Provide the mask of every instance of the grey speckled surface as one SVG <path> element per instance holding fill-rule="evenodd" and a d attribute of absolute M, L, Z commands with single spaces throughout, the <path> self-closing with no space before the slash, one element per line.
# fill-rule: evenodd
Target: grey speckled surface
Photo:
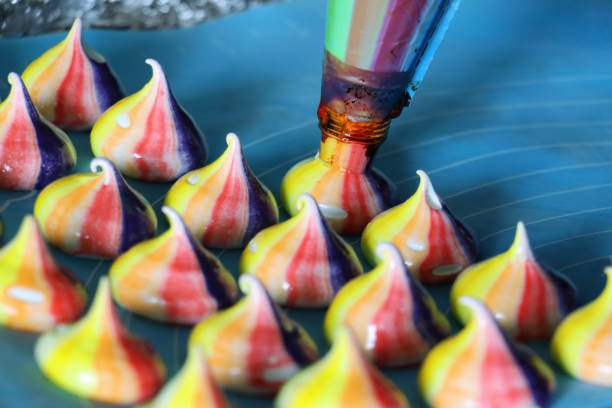
<path fill-rule="evenodd" d="M 42 33 L 67 28 L 76 17 L 82 17 L 85 27 L 131 29 L 164 29 L 188 26 L 278 0 L 0 0 L 0 35 L 25 35 Z"/>

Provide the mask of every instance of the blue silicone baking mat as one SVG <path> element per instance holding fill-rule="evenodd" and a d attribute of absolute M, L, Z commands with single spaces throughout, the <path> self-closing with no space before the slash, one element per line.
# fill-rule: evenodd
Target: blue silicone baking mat
<path fill-rule="evenodd" d="M 542 261 L 569 277 L 577 287 L 581 304 L 593 298 L 604 286 L 603 268 L 612 252 L 612 25 L 612 2 L 605 0 L 551 0 L 500 2 L 485 0 L 464 0 L 413 103 L 392 125 L 389 138 L 374 161 L 398 185 L 399 199 L 405 199 L 417 188 L 416 169 L 427 170 L 437 190 L 453 211 L 471 225 L 481 241 L 485 257 L 509 247 L 517 220 L 525 221 L 535 252 Z M 163 65 L 176 96 L 207 136 L 211 160 L 224 150 L 226 132 L 233 131 L 241 137 L 250 167 L 278 198 L 281 178 L 294 162 L 316 153 L 320 137 L 314 117 L 319 98 L 326 4 L 324 0 L 299 0 L 267 6 L 191 28 L 159 32 L 85 31 L 85 40 L 109 60 L 128 94 L 137 90 L 149 79 L 150 69 L 143 61 L 151 56 Z M 46 380 L 35 364 L 31 351 L 37 336 L 0 328 L 0 407 L 99 407 L 104 406 L 66 393 Z M 161 325 L 122 311 L 123 322 L 133 331 L 149 340 L 161 353 L 171 376 L 184 361 L 189 328 Z M 5 78 L 10 71 L 22 72 L 29 62 L 63 38 L 65 32 L 31 38 L 0 40 L 0 77 Z M 612 407 L 612 389 L 579 383 L 557 370 L 558 387 L 552 406 L 557 407 Z M 6 227 L 5 242 L 14 235 L 22 217 L 33 210 L 35 193 L 0 191 L 0 211 Z M 57 258 L 81 277 L 92 295 L 99 278 L 107 273 L 110 262 L 72 257 L 55 251 Z M 322 333 L 322 311 L 289 311 L 290 315 L 302 323 L 324 352 L 327 348 Z M 414 408 L 424 406 L 416 388 L 416 369 L 385 371 L 404 390 Z M 130 183 L 151 201 L 161 221 L 160 206 L 170 184 Z M 91 155 L 87 133 L 69 133 L 80 154 L 77 171 L 87 171 Z M 228 395 L 236 407 L 271 407 L 272 400 Z M 236 274 L 239 251 L 215 251 L 229 270 Z M 429 287 L 442 310 L 448 311 L 448 286 Z M 550 362 L 547 342 L 529 343 L 546 360 Z M 0 97 L 8 95 L 8 82 L 1 80 Z M 357 236 L 348 238 L 360 253 Z"/>

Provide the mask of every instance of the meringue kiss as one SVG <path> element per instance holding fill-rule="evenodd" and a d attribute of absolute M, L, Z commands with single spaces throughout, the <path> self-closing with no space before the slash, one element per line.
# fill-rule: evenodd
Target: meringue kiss
<path fill-rule="evenodd" d="M 355 278 L 340 290 L 332 302 L 326 316 L 324 325 L 326 337 L 331 341 L 336 330 L 342 326 L 348 326 L 364 352 L 379 366 L 403 366 L 420 363 L 431 347 L 450 334 L 450 324 L 438 309 L 433 299 L 406 268 L 398 250 L 391 243 L 381 243 L 377 248 L 378 256 L 381 260 L 380 264 L 371 271 L 362 276 Z"/>
<path fill-rule="evenodd" d="M 510 336 L 519 340 L 529 340 L 550 337 L 560 320 L 576 306 L 575 289 L 565 278 L 543 267 L 536 259 L 531 249 L 524 224 L 519 221 L 513 243 L 508 251 L 469 267 L 456 280 L 451 291 L 451 306 L 461 321 L 465 323 L 468 319 L 468 311 L 460 306 L 458 299 L 465 294 L 481 300 L 491 311 L 501 326 Z"/>
<path fill-rule="evenodd" d="M 59 326 L 43 334 L 35 344 L 35 359 L 43 373 L 52 381 L 61 387 L 82 397 L 113 404 L 133 404 L 147 400 L 152 397 L 163 384 L 165 376 L 165 368 L 160 357 L 149 343 L 130 333 L 122 326 L 114 306 L 107 278 L 102 277 L 92 304 L 87 314 L 80 320 L 72 324 Z"/>
<path fill-rule="evenodd" d="M 100 115 L 123 96 L 117 79 L 104 58 L 88 46 L 82 38 L 81 20 L 77 18 L 67 36 L 63 41 L 47 51 L 28 66 L 22 75 L 25 84 L 30 92 L 32 99 L 42 115 L 59 127 L 66 130 L 78 130 L 89 129 Z"/>
<path fill-rule="evenodd" d="M 243 253 L 240 262 L 240 272 L 253 274 L 259 278 L 272 298 L 278 303 L 290 307 L 323 307 L 328 305 L 333 297 L 344 284 L 363 272 L 360 262 L 351 246 L 344 241 L 327 223 L 312 196 L 305 194 L 298 199 L 299 212 L 288 220 L 260 231 L 249 243 Z"/>
<path fill-rule="evenodd" d="M 233 278 L 216 257 L 204 248 L 193 237 L 178 214 L 172 208 L 163 206 L 162 211 L 169 220 L 170 228 L 158 237 L 137 244 L 116 259 L 110 268 L 109 275 L 115 299 L 121 306 L 141 315 L 164 322 L 183 324 L 196 324 L 208 315 L 233 304 L 238 296 L 238 289 Z"/>
<path fill-rule="evenodd" d="M 11 86 L 11 90 L 6 100 L 0 104 L 0 189 L 26 190 L 40 189 L 54 180 L 70 173 L 76 164 L 76 152 L 73 145 L 65 133 L 42 117 L 35 107 L 21 78 L 16 73 L 10 73 L 8 79 Z"/>
<path fill-rule="evenodd" d="M 160 64 L 151 58 L 145 61 L 152 67 L 152 78 L 140 91 L 121 100 L 104 112 L 96 122 L 91 132 L 91 145 L 93 153 L 99 157 L 105 157 L 113 161 L 122 173 L 133 178 L 149 181 L 168 181 L 173 180 L 189 171 L 203 166 L 206 159 L 206 147 L 202 136 L 191 118 L 176 101 Z"/>
<path fill-rule="evenodd" d="M 554 375 L 551 369 L 538 357 L 526 347 L 513 344 L 508 340 L 490 312 L 482 302 L 469 296 L 463 296 L 458 301 L 471 312 L 471 318 L 468 324 L 457 334 L 441 342 L 430 351 L 420 369 L 418 381 L 421 392 L 426 402 L 434 408 L 451 407 L 461 408 L 466 407 L 528 408 L 547 406 L 555 387 Z"/>
<path fill-rule="evenodd" d="M 218 384 L 232 390 L 250 394 L 273 395 L 285 381 L 302 368 L 318 358 L 317 348 L 313 341 L 299 324 L 285 316 L 283 312 L 276 306 L 259 281 L 253 275 L 242 275 L 239 280 L 239 286 L 246 296 L 229 308 L 207 317 L 194 328 L 189 341 L 190 346 L 199 346 L 204 349 L 213 377 Z"/>
<path fill-rule="evenodd" d="M 422 283 L 446 283 L 452 281 L 460 271 L 479 258 L 479 249 L 475 238 L 466 226 L 454 216 L 437 195 L 426 173 L 419 169 L 420 183 L 415 194 L 403 203 L 380 214 L 367 225 L 362 236 L 362 247 L 366 260 L 372 264 L 376 264 L 376 246 L 382 242 L 391 242 L 399 249 L 407 266 Z"/>
<path fill-rule="evenodd" d="M 93 173 L 76 174 L 59 179 L 47 186 L 40 194 L 35 203 L 34 214 L 41 227 L 43 234 L 49 242 L 63 251 L 72 254 L 114 258 L 138 242 L 152 237 L 156 231 L 157 219 L 151 207 L 143 197 L 129 186 L 111 162 L 102 158 L 92 159 L 90 166 Z M 99 167 L 102 171 L 96 172 Z"/>
<path fill-rule="evenodd" d="M 219 248 L 235 248 L 244 247 L 253 236 L 262 229 L 278 222 L 278 207 L 272 194 L 257 178 L 251 171 L 246 163 L 238 137 L 230 132 L 226 138 L 228 146 L 224 153 L 214 162 L 202 168 L 187 173 L 172 186 L 165 199 L 165 205 L 172 207 L 180 214 L 191 231 L 206 247 Z"/>
<path fill-rule="evenodd" d="M 80 317 L 85 308 L 87 297 L 84 287 L 73 274 L 56 262 L 43 239 L 38 226 L 33 216 L 28 215 L 23 220 L 15 237 L 0 250 L 0 324 L 5 326 L 24 331 L 41 332 L 49 329 L 58 324 L 72 321 Z"/>

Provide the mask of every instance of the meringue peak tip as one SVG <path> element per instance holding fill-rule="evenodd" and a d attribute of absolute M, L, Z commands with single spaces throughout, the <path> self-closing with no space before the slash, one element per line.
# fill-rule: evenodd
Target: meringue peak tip
<path fill-rule="evenodd" d="M 9 84 L 10 84 L 13 86 L 23 83 L 20 75 L 14 72 L 10 72 L 7 77 L 8 79 Z"/>
<path fill-rule="evenodd" d="M 419 188 L 423 188 L 425 195 L 426 200 L 429 207 L 435 210 L 439 210 L 442 209 L 442 204 L 441 200 L 437 194 L 429 177 L 424 170 L 420 170 L 415 171 L 420 178 L 420 183 Z"/>
<path fill-rule="evenodd" d="M 165 79 L 165 74 L 163 69 L 160 63 L 156 60 L 152 58 L 147 58 L 146 60 L 145 58 L 145 63 L 151 66 L 153 78 L 161 78 Z"/>
<path fill-rule="evenodd" d="M 241 274 L 238 280 L 238 285 L 240 289 L 244 294 L 249 295 L 255 291 L 265 291 L 264 287 L 257 277 L 251 274 Z"/>
<path fill-rule="evenodd" d="M 226 136 L 226 142 L 228 146 L 228 147 L 233 146 L 238 147 L 236 148 L 241 148 L 241 143 L 239 138 L 236 133 L 232 132 L 228 132 Z"/>
<path fill-rule="evenodd" d="M 80 40 L 81 40 L 82 30 L 82 26 L 83 26 L 81 17 L 79 16 L 80 17 L 76 17 L 72 24 L 68 34 L 68 37 L 75 37 L 75 39 Z"/>
<path fill-rule="evenodd" d="M 173 208 L 169 206 L 166 205 L 162 206 L 161 211 L 166 217 L 170 225 L 170 229 L 175 227 L 184 225 L 183 219 L 182 218 L 180 214 Z"/>
<path fill-rule="evenodd" d="M 115 171 L 115 167 L 113 163 L 109 159 L 102 157 L 95 157 L 90 163 L 90 168 L 92 172 L 97 173 L 99 168 L 101 170 L 104 176 L 104 185 L 108 185 L 110 181 L 111 177 Z"/>
<path fill-rule="evenodd" d="M 316 200 L 313 196 L 308 193 L 303 193 L 297 198 L 296 205 L 298 210 L 305 210 L 303 209 L 311 210 L 318 209 L 318 204 Z"/>
<path fill-rule="evenodd" d="M 515 235 L 512 245 L 512 249 L 518 251 L 522 257 L 526 258 L 531 256 L 531 249 L 529 239 L 525 225 L 521 220 L 517 223 Z"/>
<path fill-rule="evenodd" d="M 399 251 L 396 246 L 389 242 L 382 242 L 377 245 L 375 249 L 376 254 L 383 262 L 387 261 L 391 261 L 396 263 L 399 265 L 405 265 L 402 257 Z"/>
<path fill-rule="evenodd" d="M 457 302 L 461 305 L 467 307 L 471 312 L 473 317 L 476 314 L 482 315 L 483 314 L 490 314 L 489 310 L 482 301 L 472 296 L 465 295 L 458 298 Z"/>

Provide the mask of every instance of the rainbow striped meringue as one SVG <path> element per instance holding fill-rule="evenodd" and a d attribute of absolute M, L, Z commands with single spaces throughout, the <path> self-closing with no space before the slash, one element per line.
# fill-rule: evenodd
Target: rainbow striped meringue
<path fill-rule="evenodd" d="M 41 227 L 43 234 L 49 242 L 63 251 L 72 254 L 114 258 L 138 242 L 152 237 L 156 231 L 157 219 L 151 207 L 143 197 L 129 186 L 111 162 L 102 158 L 96 158 L 91 161 L 90 167 L 93 173 L 85 173 L 68 176 L 55 181 L 42 190 L 35 203 L 34 214 Z M 101 168 L 102 172 L 96 172 L 96 168 Z"/>
<path fill-rule="evenodd" d="M 231 307 L 210 316 L 202 321 L 194 328 L 189 341 L 190 347 L 199 346 L 205 351 L 212 374 L 217 383 L 231 390 L 249 394 L 266 395 L 273 395 L 286 380 L 305 366 L 317 359 L 318 355 L 315 343 L 300 325 L 287 317 L 274 303 L 258 280 L 253 275 L 242 275 L 239 279 L 239 287 L 247 295 Z"/>
<path fill-rule="evenodd" d="M 36 106 L 42 115 L 64 130 L 78 130 L 89 129 L 100 115 L 113 104 L 124 96 L 117 79 L 104 58 L 88 46 L 82 38 L 82 26 L 81 21 L 78 17 L 74 22 L 66 38 L 34 61 L 26 68 L 22 75 L 24 81 Z"/>
<path fill-rule="evenodd" d="M 121 306 L 138 314 L 163 322 L 183 324 L 195 324 L 216 311 L 231 306 L 237 300 L 238 292 L 235 280 L 216 257 L 195 240 L 176 211 L 164 206 L 162 210 L 169 222 L 170 228 L 160 236 L 137 244 L 116 259 L 110 268 L 109 276 L 114 297 Z"/>
<path fill-rule="evenodd" d="M 320 211 L 314 198 L 307 194 L 300 196 L 298 204 L 300 211 L 293 217 L 288 220 L 260 231 L 248 244 L 240 260 L 240 273 L 254 274 L 260 280 L 276 303 L 291 307 L 323 307 L 328 305 L 338 290 L 350 280 L 363 273 L 363 269 L 352 247 L 330 228 Z"/>
<path fill-rule="evenodd" d="M 35 359 L 43 373 L 53 382 L 65 390 L 85 398 L 112 404 L 132 404 L 148 400 L 154 395 L 163 384 L 165 376 L 165 368 L 160 357 L 149 343 L 130 333 L 121 325 L 113 303 L 107 278 L 103 277 L 99 282 L 96 294 L 88 313 L 80 320 L 70 325 L 61 325 L 43 334 L 35 344 Z"/>
<path fill-rule="evenodd" d="M 119 101 L 102 114 L 96 122 L 91 132 L 91 145 L 94 155 L 107 158 L 114 162 L 122 173 L 136 179 L 151 181 L 170 181 L 205 164 L 207 152 L 205 142 L 193 119 L 187 114 L 175 99 L 164 73 L 159 63 L 151 58 L 144 61 L 152 67 L 152 78 L 141 90 Z"/>
<path fill-rule="evenodd" d="M 331 137 L 323 137 L 318 155 L 313 158 L 304 160 L 294 165 L 287 173 L 281 183 L 281 201 L 285 209 L 290 215 L 294 215 L 299 211 L 298 200 L 301 195 L 306 192 L 310 194 L 317 200 L 323 214 L 334 230 L 343 235 L 360 234 L 368 223 L 382 211 L 388 209 L 394 201 L 394 186 L 376 169 L 369 164 L 374 153 L 367 144 L 341 140 Z"/>
<path fill-rule="evenodd" d="M 538 357 L 526 347 L 512 343 L 507 339 L 491 313 L 481 301 L 468 296 L 462 296 L 458 301 L 471 311 L 471 320 L 459 333 L 443 341 L 433 348 L 423 362 L 418 376 L 419 387 L 426 402 L 434 408 L 494 407 L 499 408 L 526 408 L 547 406 L 555 387 L 554 372 Z"/>
<path fill-rule="evenodd" d="M 508 251 L 469 267 L 456 280 L 451 291 L 451 305 L 458 319 L 465 323 L 469 318 L 469 312 L 460 306 L 458 299 L 466 294 L 481 300 L 490 309 L 500 325 L 509 336 L 518 340 L 530 340 L 550 337 L 561 319 L 576 307 L 575 289 L 565 278 L 543 267 L 536 259 L 531 249 L 524 224 L 519 221 L 513 243 Z"/>
<path fill-rule="evenodd" d="M 291 378 L 281 389 L 275 401 L 275 408 L 309 408 L 314 407 L 337 408 L 345 407 L 356 408 L 408 408 L 409 404 L 406 398 L 398 388 L 369 362 L 348 329 L 344 326 L 335 333 L 333 345 L 328 353 L 319 361 L 306 368 Z"/>
<path fill-rule="evenodd" d="M 560 324 L 553 335 L 551 343 L 551 352 L 554 359 L 566 372 L 582 381 L 605 386 L 612 386 L 612 267 L 606 267 L 605 271 L 607 281 L 603 292 L 591 302 L 568 315 Z"/>
<path fill-rule="evenodd" d="M 380 214 L 367 225 L 363 233 L 361 244 L 366 260 L 373 265 L 377 263 L 376 246 L 382 242 L 391 242 L 399 249 L 407 266 L 422 283 L 446 283 L 452 281 L 460 271 L 479 258 L 480 252 L 476 239 L 467 226 L 455 217 L 437 195 L 426 172 L 419 170 L 420 183 L 415 194 L 403 203 Z"/>
<path fill-rule="evenodd" d="M 450 326 L 448 321 L 438 309 L 433 299 L 413 277 L 406 267 L 398 250 L 391 243 L 381 243 L 377 248 L 378 257 L 382 262 L 370 272 L 354 279 L 342 288 L 333 300 L 325 318 L 324 327 L 327 339 L 331 341 L 338 327 L 346 326 L 350 328 L 361 348 L 370 359 L 379 366 L 405 366 L 421 362 L 431 347 L 450 334 Z"/>
<path fill-rule="evenodd" d="M 72 321 L 80 317 L 85 308 L 87 297 L 84 287 L 72 273 L 56 262 L 43 239 L 38 226 L 33 216 L 29 215 L 24 218 L 16 235 L 9 243 L 0 250 L 0 324 L 15 329 L 33 332 L 40 332 L 48 330 L 58 324 Z"/>
<path fill-rule="evenodd" d="M 172 186 L 165 199 L 165 205 L 173 208 L 182 216 L 190 230 L 206 247 L 219 248 L 242 248 L 253 236 L 262 229 L 278 222 L 278 208 L 273 195 L 257 178 L 251 171 L 246 163 L 238 137 L 230 132 L 226 138 L 228 146 L 224 153 L 214 162 L 202 168 L 187 173 Z"/>
<path fill-rule="evenodd" d="M 151 402 L 141 406 L 140 408 L 231 408 L 219 387 L 215 383 L 207 363 L 204 353 L 200 347 L 193 347 L 188 352 L 188 356 L 181 370 L 171 379 Z"/>
<path fill-rule="evenodd" d="M 42 117 L 35 107 L 21 78 L 16 73 L 10 73 L 7 80 L 11 85 L 11 90 L 8 96 L 0 105 L 0 189 L 25 190 L 40 189 L 56 179 L 70 173 L 75 166 L 77 158 L 75 148 L 65 133 Z"/>

